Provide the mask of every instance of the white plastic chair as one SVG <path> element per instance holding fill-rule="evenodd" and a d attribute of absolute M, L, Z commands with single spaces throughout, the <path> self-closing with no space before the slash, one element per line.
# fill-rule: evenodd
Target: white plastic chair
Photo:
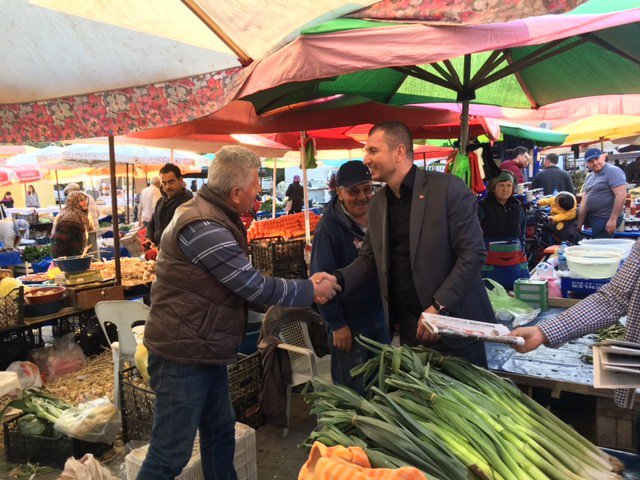
<path fill-rule="evenodd" d="M 117 330 L 117 341 L 111 343 L 114 366 L 114 404 L 119 407 L 120 403 L 119 380 L 118 376 L 121 368 L 125 363 L 134 361 L 136 349 L 138 344 L 134 330 L 134 324 L 146 323 L 149 313 L 149 307 L 140 301 L 116 300 L 98 302 L 95 307 L 96 316 L 107 339 L 109 339 L 106 327 L 107 324 L 112 324 L 116 326 Z M 137 326 L 135 330 L 139 330 Z"/>
<path fill-rule="evenodd" d="M 280 332 L 279 336 L 282 342 L 277 347 L 288 351 L 292 373 L 292 380 L 291 384 L 287 386 L 286 395 L 286 416 L 288 425 L 290 416 L 292 387 L 306 383 L 313 377 L 318 376 L 328 381 L 331 381 L 331 355 L 329 354 L 319 358 L 315 353 L 310 339 L 307 322 L 292 320 L 284 324 Z M 286 426 L 283 431 L 283 436 L 288 436 L 288 429 Z"/>

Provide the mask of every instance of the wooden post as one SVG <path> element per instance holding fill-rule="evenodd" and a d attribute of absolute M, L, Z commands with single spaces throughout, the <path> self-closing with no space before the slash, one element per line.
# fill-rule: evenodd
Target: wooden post
<path fill-rule="evenodd" d="M 125 164 L 126 168 L 126 203 L 126 212 L 127 224 L 131 222 L 130 217 L 130 193 L 129 172 L 129 163 Z"/>
<path fill-rule="evenodd" d="M 122 279 L 121 274 L 120 251 L 120 240 L 119 233 L 118 216 L 116 174 L 115 149 L 113 135 L 109 135 L 108 139 L 109 151 L 110 182 L 111 194 L 113 227 L 114 247 L 114 258 L 116 278 L 116 283 L 121 284 Z"/>
<path fill-rule="evenodd" d="M 308 184 L 307 171 L 305 149 L 306 132 L 302 131 L 300 133 L 301 148 L 300 146 L 301 161 L 303 176 L 304 209 L 305 229 L 305 234 L 306 244 L 310 246 L 311 242 L 309 213 L 308 196 Z"/>

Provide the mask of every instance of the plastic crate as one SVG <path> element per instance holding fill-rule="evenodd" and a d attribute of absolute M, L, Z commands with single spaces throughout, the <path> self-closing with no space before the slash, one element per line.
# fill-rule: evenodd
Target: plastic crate
<path fill-rule="evenodd" d="M 236 471 L 238 480 L 257 480 L 257 464 L 256 451 L 255 430 L 246 425 L 240 423 L 236 423 L 235 430 L 235 436 L 236 446 L 234 458 L 234 464 Z M 199 438 L 196 437 L 191 458 L 179 476 L 175 480 L 199 480 L 204 478 L 201 464 Z M 146 457 L 149 446 L 147 445 L 136 449 L 129 453 L 125 459 L 125 469 L 127 480 L 135 480 Z"/>
<path fill-rule="evenodd" d="M 284 241 L 279 237 L 263 239 L 254 239 L 251 243 L 251 257 L 253 266 L 266 275 L 279 277 L 306 278 L 306 264 L 304 255 L 305 247 L 305 240 L 292 240 Z"/>
<path fill-rule="evenodd" d="M 29 463 L 49 466 L 62 469 L 66 461 L 70 457 L 81 458 L 84 454 L 89 453 L 98 456 L 111 449 L 111 445 L 81 441 L 64 435 L 58 438 L 24 435 L 17 430 L 17 423 L 20 416 L 3 424 L 5 451 L 5 455 L 8 462 L 23 464 Z"/>
<path fill-rule="evenodd" d="M 120 390 L 120 405 L 122 416 L 123 439 L 125 443 L 131 440 L 149 441 L 151 434 L 155 401 L 155 393 L 147 386 L 141 385 L 142 379 L 136 367 L 131 367 L 119 372 Z M 259 353 L 243 357 L 237 362 L 229 366 L 229 387 L 231 400 L 233 405 L 237 420 L 254 428 L 264 425 L 265 420 L 260 408 L 259 396 L 262 376 L 262 365 Z"/>
<path fill-rule="evenodd" d="M 28 351 L 44 346 L 44 342 L 42 336 L 40 328 L 22 330 L 14 330 L 0 334 L 0 370 L 5 370 L 9 364 L 15 361 L 20 361 L 27 360 Z"/>
<path fill-rule="evenodd" d="M 0 299 L 0 330 L 7 330 L 21 327 L 23 325 L 24 317 L 24 287 L 15 288 L 9 295 Z"/>
<path fill-rule="evenodd" d="M 53 326 L 53 333 L 54 337 L 60 337 L 72 332 L 75 334 L 75 339 L 82 349 L 84 353 L 87 357 L 100 354 L 106 349 L 110 349 L 110 344 L 98 322 L 95 312 L 92 308 L 91 310 L 81 311 L 59 318 Z"/>

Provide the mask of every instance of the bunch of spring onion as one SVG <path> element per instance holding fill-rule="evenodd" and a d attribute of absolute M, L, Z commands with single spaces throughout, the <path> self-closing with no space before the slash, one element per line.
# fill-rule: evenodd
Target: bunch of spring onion
<path fill-rule="evenodd" d="M 33 414 L 37 417 L 52 423 L 55 423 L 62 412 L 71 407 L 71 405 L 59 399 L 45 393 L 41 389 L 33 388 L 29 388 L 24 391 L 22 400 L 13 400 L 6 406 L 17 408 L 26 413 Z M 0 412 L 0 420 L 2 419 L 5 409 Z"/>
<path fill-rule="evenodd" d="M 318 419 L 318 426 L 307 442 L 320 441 L 328 445 L 358 446 L 364 448 L 374 467 L 396 467 L 410 465 L 421 469 L 430 480 L 525 480 L 529 479 L 576 480 L 620 479 L 621 465 L 516 388 L 497 376 L 456 357 L 444 357 L 434 351 L 424 348 L 394 347 L 359 338 L 360 343 L 374 353 L 375 357 L 352 370 L 352 375 L 362 374 L 371 381 L 367 384 L 368 400 L 345 387 L 330 384 L 318 378 L 312 380 L 313 391 L 307 387 L 305 395 Z"/>

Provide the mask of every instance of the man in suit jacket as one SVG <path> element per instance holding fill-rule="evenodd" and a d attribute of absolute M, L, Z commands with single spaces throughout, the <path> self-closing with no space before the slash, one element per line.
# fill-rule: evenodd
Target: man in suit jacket
<path fill-rule="evenodd" d="M 486 254 L 482 232 L 476 212 L 477 205 L 476 198 L 464 183 L 455 176 L 419 170 L 413 163 L 413 144 L 410 131 L 404 124 L 397 122 L 387 122 L 374 126 L 369 132 L 364 163 L 370 168 L 373 180 L 386 182 L 387 186 L 376 193 L 372 199 L 369 212 L 369 230 L 356 260 L 347 267 L 336 271 L 337 281 L 343 285 L 346 299 L 353 289 L 375 277 L 377 271 L 387 321 L 400 324 L 400 342 L 412 346 L 422 343 L 443 353 L 463 357 L 480 366 L 486 366 L 485 346 L 472 340 L 431 335 L 418 320 L 422 312 L 439 313 L 474 320 L 494 322 L 495 317 L 480 275 Z"/>

